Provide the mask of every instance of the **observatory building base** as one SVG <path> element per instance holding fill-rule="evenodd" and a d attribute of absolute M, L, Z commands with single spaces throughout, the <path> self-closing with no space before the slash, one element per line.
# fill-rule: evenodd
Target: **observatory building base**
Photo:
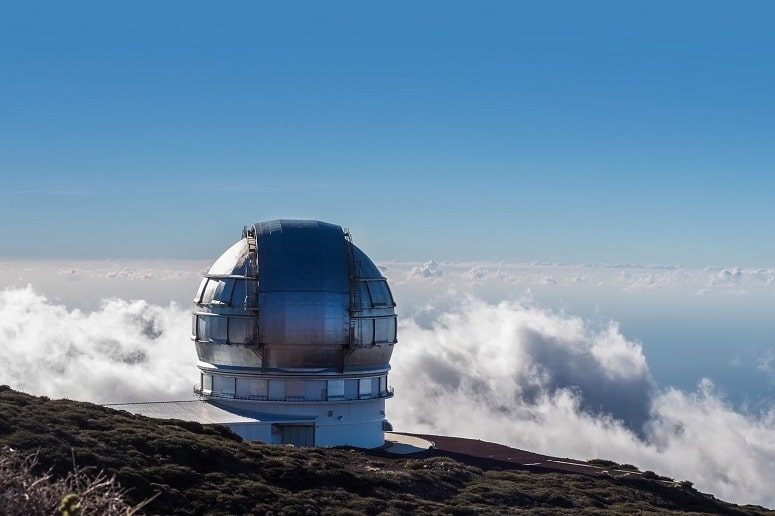
<path fill-rule="evenodd" d="M 317 404 L 294 403 L 286 405 L 271 404 L 271 413 L 261 409 L 261 403 L 235 400 L 201 400 L 137 403 L 106 405 L 111 408 L 149 417 L 190 421 L 206 425 L 216 424 L 227 426 L 244 440 L 283 445 L 330 447 L 335 446 L 349 446 L 368 449 L 384 445 L 384 400 L 376 399 L 337 403 L 329 403 L 324 406 Z"/>

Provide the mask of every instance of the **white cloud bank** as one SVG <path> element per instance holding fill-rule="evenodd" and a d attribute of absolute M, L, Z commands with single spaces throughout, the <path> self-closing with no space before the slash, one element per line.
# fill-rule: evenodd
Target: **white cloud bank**
<path fill-rule="evenodd" d="M 775 405 L 763 412 L 747 414 L 734 410 L 715 392 L 711 380 L 704 380 L 691 394 L 674 389 L 658 391 L 654 385 L 640 344 L 626 340 L 615 324 L 594 331 L 580 319 L 514 303 L 489 304 L 470 298 L 442 312 L 431 310 L 403 323 L 393 362 L 392 382 L 396 387 L 396 398 L 389 406 L 389 415 L 396 428 L 422 432 L 456 435 L 494 441 L 537 452 L 581 458 L 606 458 L 638 465 L 676 478 L 693 480 L 698 488 L 734 502 L 775 505 L 772 481 L 775 476 Z"/>
<path fill-rule="evenodd" d="M 104 403 L 167 399 L 191 399 L 195 377 L 193 349 L 188 337 L 190 333 L 190 312 L 172 304 L 166 307 L 151 305 L 143 301 L 105 300 L 98 309 L 88 313 L 54 304 L 28 287 L 20 289 L 8 289 L 0 292 L 0 382 L 29 393 Z"/>
<path fill-rule="evenodd" d="M 489 303 L 467 296 L 460 301 L 429 307 L 414 318 L 402 320 L 391 376 L 397 395 L 388 405 L 389 416 L 397 429 L 474 437 L 555 455 L 583 458 L 608 458 L 695 482 L 698 488 L 732 501 L 775 506 L 772 480 L 775 476 L 775 408 L 748 415 L 727 406 L 708 379 L 691 392 L 656 389 L 640 344 L 624 337 L 615 323 L 596 329 L 581 319 L 514 302 Z M 29 287 L 0 291 L 0 382 L 30 393 L 100 402 L 117 402 L 191 398 L 191 386 L 196 377 L 188 307 L 152 305 L 144 301 L 106 300 L 94 311 L 85 312 L 52 303 Z"/>

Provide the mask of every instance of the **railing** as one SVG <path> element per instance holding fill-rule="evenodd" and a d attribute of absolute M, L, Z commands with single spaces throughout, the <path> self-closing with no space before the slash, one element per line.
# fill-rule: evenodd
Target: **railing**
<path fill-rule="evenodd" d="M 394 388 L 390 385 L 387 390 L 373 395 L 361 395 L 355 398 L 335 397 L 328 397 L 308 398 L 304 396 L 286 396 L 282 397 L 265 395 L 239 395 L 231 393 L 219 393 L 210 391 L 206 391 L 196 384 L 193 389 L 195 395 L 205 398 L 229 399 L 255 401 L 276 402 L 290 402 L 292 403 L 342 401 L 359 401 L 373 399 L 386 399 L 394 396 Z"/>

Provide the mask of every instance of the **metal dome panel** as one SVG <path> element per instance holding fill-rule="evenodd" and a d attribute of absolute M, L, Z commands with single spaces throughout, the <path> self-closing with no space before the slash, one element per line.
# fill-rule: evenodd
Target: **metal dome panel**
<path fill-rule="evenodd" d="M 213 367 L 259 368 L 263 371 L 362 371 L 387 369 L 396 337 L 395 305 L 386 281 L 374 263 L 352 243 L 340 226 L 317 221 L 277 220 L 257 223 L 243 233 L 243 238 L 224 253 L 211 268 L 197 295 L 193 331 L 200 362 Z"/>

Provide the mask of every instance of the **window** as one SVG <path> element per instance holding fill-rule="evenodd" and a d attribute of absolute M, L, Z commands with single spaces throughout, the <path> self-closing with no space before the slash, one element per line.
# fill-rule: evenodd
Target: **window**
<path fill-rule="evenodd" d="M 227 338 L 227 318 L 220 316 L 212 316 L 205 318 L 209 321 L 207 323 L 208 331 L 208 336 L 210 341 L 226 342 Z"/>
<path fill-rule="evenodd" d="M 197 318 L 197 338 L 202 341 L 226 342 L 227 332 L 227 318 L 214 315 L 199 315 Z"/>
<path fill-rule="evenodd" d="M 325 395 L 326 383 L 325 381 L 315 380 L 305 380 L 305 390 L 304 395 L 305 399 L 310 400 L 324 400 L 326 399 Z"/>
<path fill-rule="evenodd" d="M 192 337 L 193 335 L 196 339 L 197 331 L 197 317 L 198 316 L 194 315 L 192 317 Z"/>
<path fill-rule="evenodd" d="M 372 346 L 374 343 L 374 319 L 359 319 L 360 329 L 360 344 L 363 346 Z"/>
<path fill-rule="evenodd" d="M 375 338 L 374 336 L 375 343 L 394 343 L 396 338 L 396 317 L 383 317 L 375 319 Z"/>
<path fill-rule="evenodd" d="M 268 394 L 271 399 L 285 399 L 286 395 L 286 389 L 285 391 L 286 384 L 284 380 L 269 380 L 268 384 L 268 388 L 269 392 Z"/>
<path fill-rule="evenodd" d="M 196 298 L 195 296 L 194 302 L 197 303 L 201 303 L 201 301 L 202 295 L 205 289 L 205 287 L 208 281 L 208 278 L 204 277 L 202 280 L 197 291 Z"/>
<path fill-rule="evenodd" d="M 215 292 L 213 301 L 216 302 L 227 305 L 230 304 L 232 291 L 234 284 L 235 280 L 231 279 L 224 280 L 220 280 L 216 289 Z"/>
<path fill-rule="evenodd" d="M 206 391 L 212 391 L 213 382 L 213 378 L 212 375 L 206 374 L 202 374 L 202 389 Z"/>
<path fill-rule="evenodd" d="M 266 379 L 252 378 L 250 380 L 250 396 L 259 396 L 263 397 L 267 396 L 268 392 L 268 383 Z"/>
<path fill-rule="evenodd" d="M 387 376 L 384 375 L 379 377 L 379 391 L 380 395 L 386 395 L 387 393 Z"/>
<path fill-rule="evenodd" d="M 344 385 L 344 398 L 348 400 L 358 399 L 358 380 L 352 379 L 354 380 L 345 380 Z"/>
<path fill-rule="evenodd" d="M 234 306 L 245 306 L 246 289 L 246 285 L 245 280 L 239 279 L 234 281 L 234 284 L 232 288 L 230 305 Z"/>
<path fill-rule="evenodd" d="M 369 282 L 361 280 L 359 284 L 359 291 L 361 299 L 361 303 L 363 307 L 372 307 L 373 305 L 367 284 Z"/>
<path fill-rule="evenodd" d="M 397 323 L 397 318 L 393 317 L 389 319 L 388 330 L 388 342 L 392 343 L 396 343 Z"/>
<path fill-rule="evenodd" d="M 371 378 L 359 379 L 358 396 L 360 398 L 368 398 L 372 397 L 372 382 Z"/>
<path fill-rule="evenodd" d="M 229 343 L 238 344 L 248 344 L 253 342 L 253 320 L 246 318 L 239 318 L 234 317 L 229 318 L 228 333 L 228 339 Z"/>
<path fill-rule="evenodd" d="M 218 280 L 210 279 L 207 283 L 204 290 L 201 300 L 201 304 L 208 304 L 212 302 L 217 288 L 220 282 Z"/>
<path fill-rule="evenodd" d="M 328 392 L 327 392 L 329 400 L 336 399 L 344 399 L 345 388 L 345 384 L 344 380 L 328 380 L 327 385 Z"/>
<path fill-rule="evenodd" d="M 214 375 L 213 378 L 213 392 L 215 393 L 227 395 L 235 395 L 235 378 L 226 376 Z"/>
<path fill-rule="evenodd" d="M 389 342 L 389 327 L 391 322 L 390 318 L 379 318 L 375 320 L 375 343 L 384 343 Z"/>
<path fill-rule="evenodd" d="M 286 398 L 290 399 L 299 400 L 304 399 L 305 391 L 305 386 L 303 380 L 286 380 Z"/>
<path fill-rule="evenodd" d="M 392 300 L 385 281 L 369 281 L 367 282 L 373 306 L 387 306 L 392 305 Z"/>
<path fill-rule="evenodd" d="M 203 316 L 197 316 L 197 340 L 204 341 L 208 339 L 206 323 L 207 317 Z"/>
<path fill-rule="evenodd" d="M 244 397 L 250 397 L 250 378 L 236 378 L 236 392 L 237 396 Z"/>

